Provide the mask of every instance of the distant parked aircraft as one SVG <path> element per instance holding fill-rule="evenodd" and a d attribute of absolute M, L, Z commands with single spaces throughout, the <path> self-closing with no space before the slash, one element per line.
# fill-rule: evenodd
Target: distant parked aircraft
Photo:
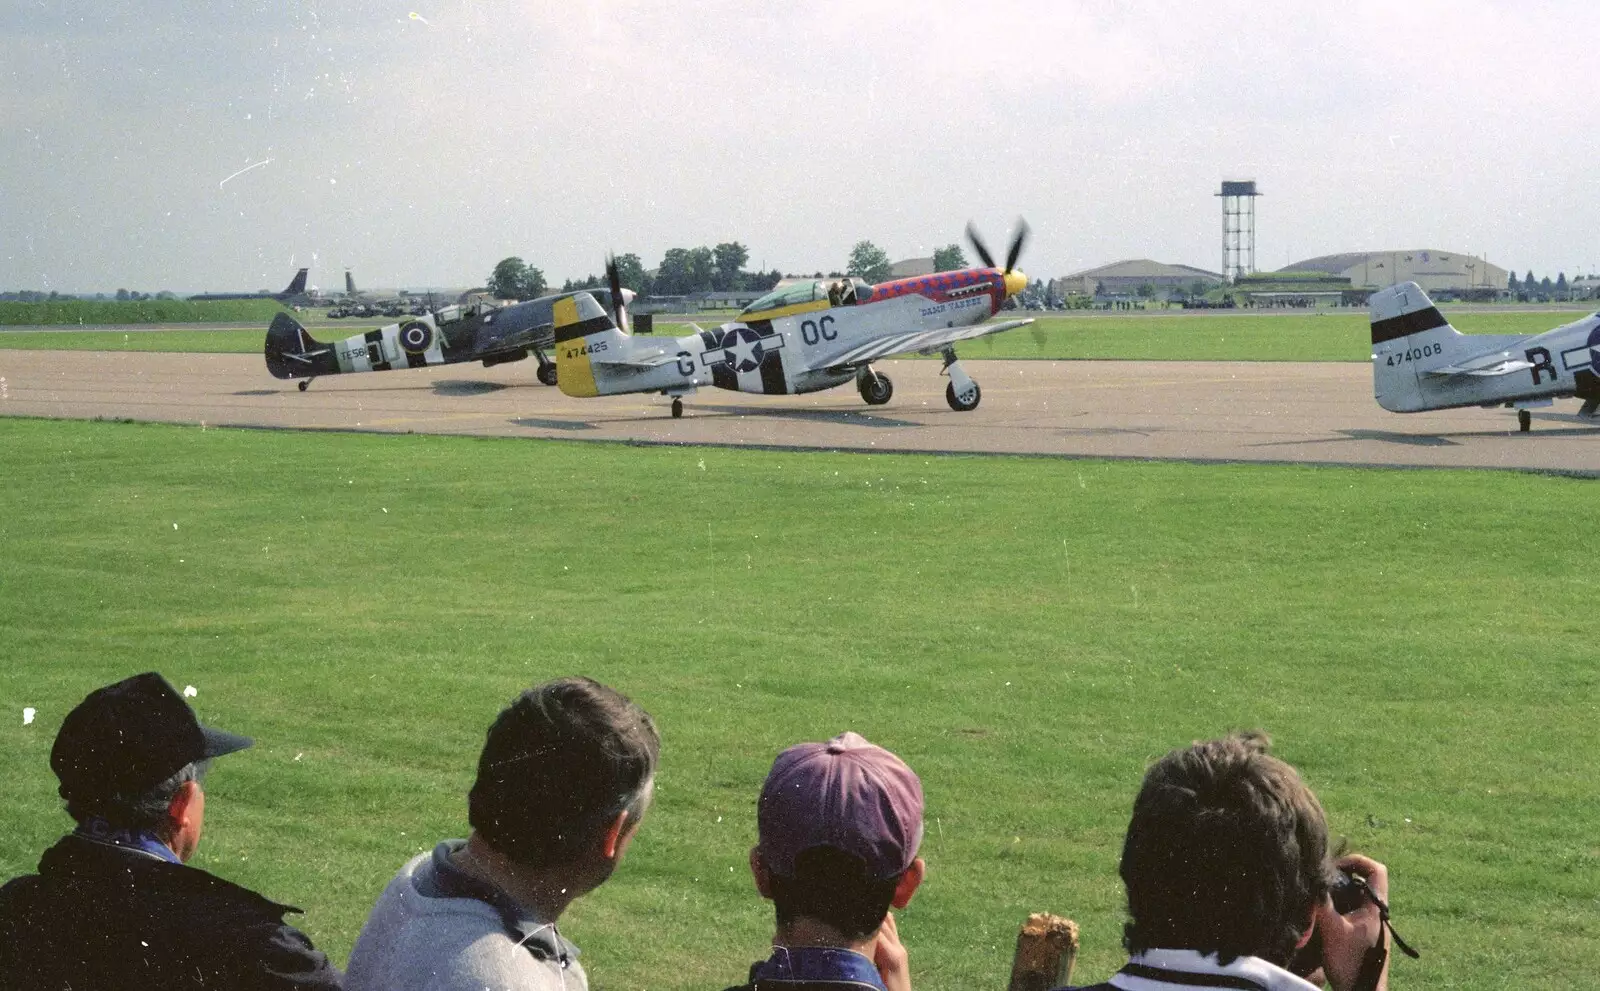
<path fill-rule="evenodd" d="M 274 299 L 280 302 L 291 305 L 305 304 L 311 302 L 311 297 L 306 290 L 308 268 L 300 268 L 289 284 L 283 291 L 276 293 L 265 292 L 243 293 L 209 293 L 190 296 L 189 300 L 200 301 L 255 299 Z"/>
<path fill-rule="evenodd" d="M 331 318 L 383 316 L 396 317 L 408 314 L 421 315 L 427 311 L 420 301 L 415 302 L 396 297 L 380 297 L 374 294 L 362 292 L 355 285 L 351 271 L 345 270 L 345 294 L 332 306 L 328 314 Z"/>
<path fill-rule="evenodd" d="M 1370 300 L 1371 332 L 1375 398 L 1384 409 L 1401 413 L 1471 406 L 1517 408 L 1520 431 L 1527 432 L 1531 426 L 1529 407 L 1549 406 L 1557 398 L 1576 397 L 1584 400 L 1579 414 L 1591 418 L 1600 412 L 1600 312 L 1536 335 L 1465 335 L 1454 329 L 1415 282 L 1405 282 L 1375 293 Z"/>

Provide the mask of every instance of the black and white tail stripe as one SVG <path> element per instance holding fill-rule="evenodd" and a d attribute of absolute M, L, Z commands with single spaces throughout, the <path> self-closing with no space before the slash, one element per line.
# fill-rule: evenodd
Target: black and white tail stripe
<path fill-rule="evenodd" d="M 1371 344 L 1378 344 L 1445 326 L 1448 322 L 1434 305 L 1402 314 L 1397 316 L 1372 322 L 1371 327 Z"/>

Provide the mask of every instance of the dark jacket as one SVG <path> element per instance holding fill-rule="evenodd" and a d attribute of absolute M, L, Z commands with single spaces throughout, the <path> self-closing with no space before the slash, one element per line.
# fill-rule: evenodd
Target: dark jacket
<path fill-rule="evenodd" d="M 161 860 L 146 854 L 69 835 L 43 854 L 37 875 L 20 876 L 0 888 L 0 990 L 78 991 L 199 988 L 249 991 L 275 989 L 338 989 L 341 975 L 302 933 L 282 921 L 286 912 L 299 912 L 201 870 Z"/>

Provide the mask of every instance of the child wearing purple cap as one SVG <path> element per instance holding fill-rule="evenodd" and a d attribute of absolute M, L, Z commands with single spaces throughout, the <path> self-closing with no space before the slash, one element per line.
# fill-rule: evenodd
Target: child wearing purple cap
<path fill-rule="evenodd" d="M 911 991 L 907 956 L 890 909 L 906 907 L 925 876 L 925 864 L 917 854 L 923 833 L 923 797 L 919 779 L 899 757 L 850 731 L 824 743 L 802 743 L 780 753 L 763 786 L 758 808 L 758 843 L 749 854 L 757 890 L 776 907 L 776 931 L 772 956 L 752 965 L 748 983 L 730 991 Z"/>

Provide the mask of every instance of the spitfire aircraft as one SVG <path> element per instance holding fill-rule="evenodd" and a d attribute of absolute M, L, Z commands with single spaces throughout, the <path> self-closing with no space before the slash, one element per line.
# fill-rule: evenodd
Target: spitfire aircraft
<path fill-rule="evenodd" d="M 267 332 L 264 351 L 268 371 L 279 379 L 301 379 L 297 387 L 304 392 L 313 378 L 341 373 L 383 371 L 480 360 L 485 367 L 536 357 L 538 362 L 537 380 L 548 386 L 556 385 L 557 365 L 546 356 L 554 341 L 554 313 L 558 305 L 574 295 L 564 292 L 504 306 L 486 302 L 466 306 L 454 305 L 331 343 L 318 342 L 289 313 L 278 313 Z M 614 292 L 598 288 L 582 295 L 600 298 L 624 315 L 635 294 L 618 286 Z"/>
<path fill-rule="evenodd" d="M 1010 245 L 1004 269 L 998 268 L 970 225 L 967 234 L 985 266 L 870 285 L 860 278 L 806 281 L 777 290 L 751 303 L 734 321 L 681 338 L 631 337 L 621 311 L 608 315 L 596 299 L 579 292 L 555 305 L 555 347 L 560 389 L 573 397 L 655 392 L 672 397 L 671 415 L 681 417 L 684 397 L 705 386 L 762 394 L 801 394 L 853 382 L 868 405 L 887 404 L 894 391 L 889 377 L 871 367 L 876 360 L 903 353 L 943 353 L 947 404 L 957 412 L 977 408 L 982 392 L 957 360 L 954 344 L 1030 324 L 1031 318 L 984 323 L 1028 284 L 1026 276 L 1014 268 L 1028 232 L 1022 223 Z M 614 262 L 608 264 L 608 276 L 614 290 L 618 278 Z"/>
<path fill-rule="evenodd" d="M 1520 431 L 1527 432 L 1531 426 L 1530 407 L 1549 406 L 1555 398 L 1576 397 L 1584 400 L 1579 415 L 1594 417 L 1600 410 L 1600 312 L 1537 335 L 1465 335 L 1454 329 L 1415 282 L 1405 282 L 1375 293 L 1370 301 L 1375 397 L 1382 408 L 1396 412 L 1413 412 L 1472 406 L 1517 408 Z"/>

